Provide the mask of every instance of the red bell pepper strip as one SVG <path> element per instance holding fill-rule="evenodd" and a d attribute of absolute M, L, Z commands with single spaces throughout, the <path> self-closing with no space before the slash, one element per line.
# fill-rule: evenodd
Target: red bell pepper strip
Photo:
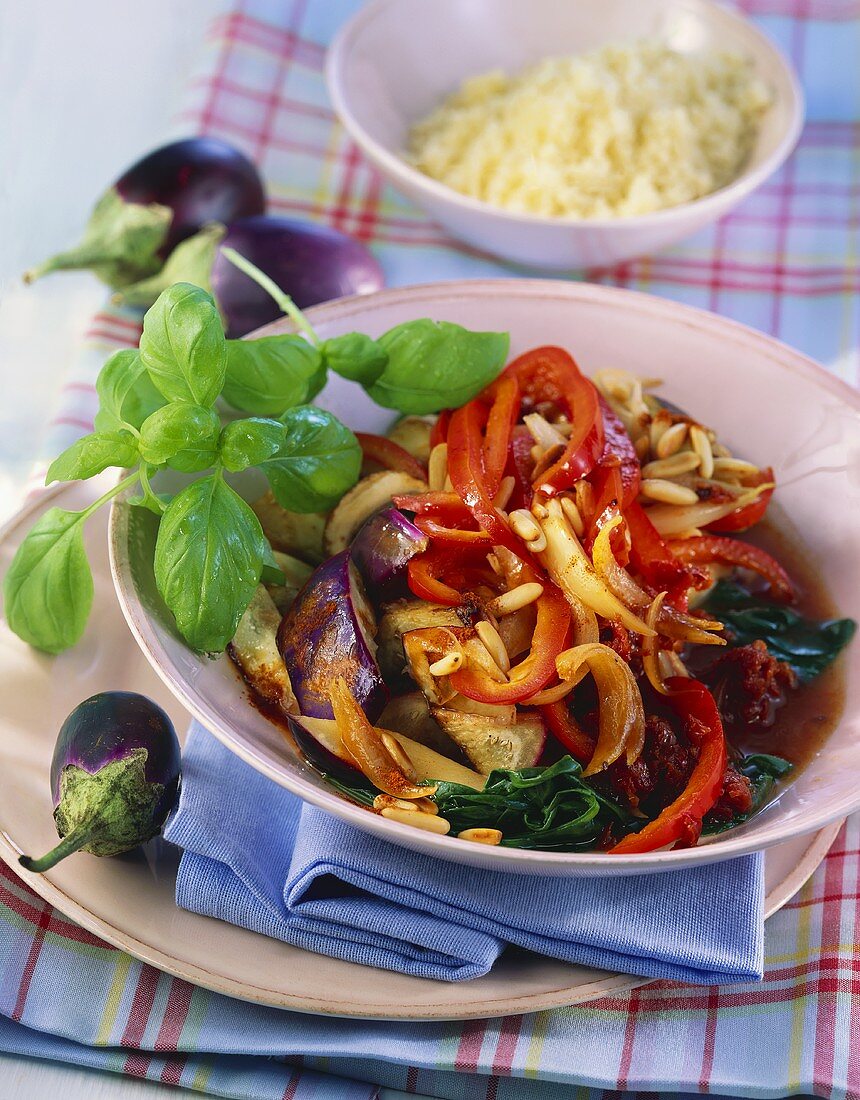
<path fill-rule="evenodd" d="M 612 455 L 620 461 L 619 472 L 622 490 L 619 506 L 623 509 L 637 498 L 641 476 L 641 466 L 632 441 L 623 423 L 600 393 L 598 396 L 603 423 L 605 443 L 600 463 L 605 464 Z"/>
<path fill-rule="evenodd" d="M 634 571 L 657 591 L 667 590 L 667 601 L 680 610 L 686 610 L 688 590 L 692 585 L 691 571 L 676 558 L 669 546 L 653 525 L 638 501 L 634 501 L 625 508 L 624 514 L 631 540 L 630 560 Z"/>
<path fill-rule="evenodd" d="M 515 478 L 515 488 L 508 506 L 508 511 L 521 507 L 530 509 L 534 494 L 533 483 L 533 472 L 535 465 L 531 452 L 534 442 L 533 438 L 525 425 L 517 425 L 512 432 L 508 464 L 506 472 Z"/>
<path fill-rule="evenodd" d="M 452 417 L 448 434 L 448 469 L 454 489 L 477 521 L 478 526 L 488 534 L 493 543 L 505 546 L 518 556 L 522 554 L 523 547 L 493 503 L 494 494 L 488 487 L 484 470 L 482 429 L 487 417 L 487 408 L 478 400 L 473 400 L 455 411 Z"/>
<path fill-rule="evenodd" d="M 464 601 L 464 595 L 443 579 L 450 574 L 455 564 L 451 551 L 431 544 L 428 550 L 410 560 L 407 567 L 407 579 L 410 590 L 419 598 L 448 606 L 458 606 Z"/>
<path fill-rule="evenodd" d="M 447 440 L 447 433 L 452 413 L 447 409 L 440 412 L 431 430 L 430 439 L 430 445 L 431 449 Z"/>
<path fill-rule="evenodd" d="M 686 833 L 689 822 L 698 825 L 716 802 L 722 790 L 727 762 L 726 744 L 722 724 L 715 700 L 705 685 L 696 680 L 683 677 L 671 677 L 665 682 L 671 693 L 665 700 L 679 716 L 695 724 L 701 734 L 698 759 L 683 792 L 651 822 L 638 833 L 630 833 L 609 850 L 610 854 L 631 854 L 653 851 L 680 839 Z"/>
<path fill-rule="evenodd" d="M 530 350 L 509 364 L 495 384 L 511 376 L 518 380 L 522 394 L 535 404 L 550 400 L 566 415 L 573 428 L 563 453 L 557 461 L 536 479 L 535 488 L 547 486 L 550 491 L 557 492 L 568 488 L 577 480 L 590 472 L 604 450 L 604 432 L 597 391 L 591 381 L 584 377 L 573 359 L 563 348 L 547 346 Z"/>
<path fill-rule="evenodd" d="M 674 555 L 683 563 L 697 564 L 719 562 L 750 570 L 760 575 L 768 582 L 770 594 L 774 599 L 789 602 L 794 599 L 795 593 L 791 579 L 783 567 L 770 555 L 760 548 L 736 539 L 711 535 L 673 541 L 669 544 Z"/>
<path fill-rule="evenodd" d="M 764 515 L 774 491 L 774 486 L 763 491 L 756 500 L 745 506 L 738 509 L 719 520 L 714 521 L 706 526 L 707 531 L 722 533 L 739 532 L 745 530 L 759 522 Z M 769 468 L 761 471 L 756 479 L 750 482 L 749 488 L 774 481 L 773 470 Z"/>
<path fill-rule="evenodd" d="M 556 658 L 565 646 L 570 620 L 569 606 L 560 590 L 552 583 L 545 581 L 543 595 L 536 601 L 537 619 L 529 655 L 511 670 L 509 681 L 502 683 L 495 682 L 479 669 L 466 666 L 450 676 L 451 686 L 466 697 L 480 702 L 496 704 L 518 703 L 540 691 L 556 674 Z"/>
<path fill-rule="evenodd" d="M 465 528 L 454 528 L 448 527 L 436 521 L 433 517 L 425 515 L 416 515 L 413 522 L 418 529 L 432 538 L 434 543 L 463 545 L 464 543 L 483 544 L 488 551 L 491 545 L 489 535 L 483 531 Z"/>
<path fill-rule="evenodd" d="M 361 447 L 365 459 L 391 470 L 400 471 L 422 481 L 427 481 L 427 469 L 419 460 L 394 441 L 375 434 L 356 432 L 356 437 Z"/>
<path fill-rule="evenodd" d="M 561 744 L 579 763 L 586 765 L 594 754 L 595 742 L 578 724 L 571 716 L 566 699 L 555 703 L 538 707 L 548 729 Z"/>
<path fill-rule="evenodd" d="M 520 412 L 520 392 L 517 380 L 513 376 L 500 379 L 495 389 L 495 398 L 488 416 L 483 448 L 484 473 L 487 492 L 495 497 L 507 463 L 512 434 Z"/>
<path fill-rule="evenodd" d="M 456 493 L 439 491 L 420 494 L 400 495 L 393 497 L 393 502 L 395 506 L 402 510 L 411 512 L 417 515 L 431 515 L 435 518 L 449 523 L 470 522 L 471 514 L 461 499 Z"/>
<path fill-rule="evenodd" d="M 407 567 L 407 580 L 410 590 L 419 598 L 449 606 L 458 606 L 464 602 L 464 593 L 480 584 L 492 584 L 496 579 L 486 562 L 487 545 L 478 544 L 472 545 L 468 543 L 446 544 L 434 540 L 426 551 L 410 560 Z"/>
<path fill-rule="evenodd" d="M 594 500 L 593 510 L 590 516 L 583 517 L 587 525 L 586 544 L 590 548 L 603 523 L 619 513 L 624 495 L 622 481 L 621 467 L 617 465 L 599 465 L 588 477 L 593 490 Z M 619 526 L 610 535 L 611 543 L 615 557 L 621 565 L 626 565 L 629 559 L 629 555 L 623 529 Z"/>

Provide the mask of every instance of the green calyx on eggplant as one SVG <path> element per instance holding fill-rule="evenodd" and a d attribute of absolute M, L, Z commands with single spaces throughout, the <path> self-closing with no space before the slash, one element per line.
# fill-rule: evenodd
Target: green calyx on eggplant
<path fill-rule="evenodd" d="M 51 765 L 51 783 L 55 821 L 61 843 L 40 859 L 21 855 L 19 863 L 29 871 L 44 872 L 75 851 L 85 851 L 98 856 L 115 856 L 131 850 L 159 833 L 176 800 L 180 779 L 180 748 L 172 722 L 162 709 L 142 694 L 114 691 L 98 694 L 82 702 L 68 716 L 60 729 Z"/>
<path fill-rule="evenodd" d="M 352 560 L 362 576 L 373 600 L 389 600 L 408 595 L 406 573 L 409 560 L 427 549 L 429 538 L 395 507 L 391 506 L 378 512 L 365 521 L 353 539 L 351 546 Z"/>
<path fill-rule="evenodd" d="M 335 677 L 343 677 L 370 721 L 375 722 L 387 702 L 389 693 L 376 661 L 376 623 L 359 574 L 351 560 L 350 550 L 345 550 L 326 561 L 315 570 L 281 621 L 277 641 L 301 714 L 313 718 L 333 719 L 334 714 L 329 697 L 331 683 Z"/>
<path fill-rule="evenodd" d="M 263 186 L 255 166 L 237 149 L 218 139 L 203 136 L 179 140 L 158 148 L 130 166 L 97 203 L 79 245 L 55 256 L 26 272 L 25 281 L 30 282 L 54 270 L 88 268 L 109 286 L 120 289 L 156 274 L 176 247 L 212 223 L 226 223 L 263 213 L 266 204 Z"/>

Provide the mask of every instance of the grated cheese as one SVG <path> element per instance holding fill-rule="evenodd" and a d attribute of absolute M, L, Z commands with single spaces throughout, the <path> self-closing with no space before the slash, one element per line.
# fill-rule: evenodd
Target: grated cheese
<path fill-rule="evenodd" d="M 640 215 L 690 201 L 723 187 L 738 175 L 754 144 L 759 122 L 770 101 L 769 91 L 742 56 L 725 53 L 683 55 L 653 41 L 643 40 L 627 45 L 610 45 L 587 55 L 547 59 L 511 78 L 499 69 L 470 79 L 410 132 L 409 157 L 415 167 L 463 194 L 512 211 L 542 215 L 593 218 Z"/>

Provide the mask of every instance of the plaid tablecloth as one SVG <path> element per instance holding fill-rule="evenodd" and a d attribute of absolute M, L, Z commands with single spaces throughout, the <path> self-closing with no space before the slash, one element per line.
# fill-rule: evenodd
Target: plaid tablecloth
<path fill-rule="evenodd" d="M 328 1100 L 370 1100 L 379 1084 L 453 1099 L 599 1097 L 602 1090 L 704 1092 L 761 1097 L 810 1092 L 821 1096 L 860 1098 L 860 949 L 858 945 L 860 816 L 850 819 L 821 868 L 796 898 L 767 924 L 767 970 L 763 983 L 707 989 L 663 982 L 574 1009 L 465 1024 L 366 1024 L 302 1016 L 232 1002 L 156 971 L 105 945 L 42 902 L 4 867 L 0 881 L 0 1049 L 67 1060 L 228 1096 Z M 808 122 L 789 164 L 728 218 L 666 254 L 587 274 L 592 281 L 641 289 L 711 309 L 769 332 L 810 354 L 846 381 L 860 382 L 860 5 L 856 0 L 749 0 L 741 6 L 791 55 L 807 92 Z M 452 240 L 382 182 L 336 125 L 325 95 L 322 70 L 325 47 L 337 27 L 357 8 L 356 0 L 246 0 L 210 27 L 203 63 L 193 76 L 176 133 L 215 133 L 243 147 L 259 164 L 268 185 L 271 209 L 328 223 L 369 242 L 383 264 L 389 285 L 448 278 L 521 273 Z M 137 342 L 140 318 L 131 312 L 107 308 L 95 317 L 50 429 L 50 454 L 90 427 L 95 409 L 94 377 L 109 351 Z"/>

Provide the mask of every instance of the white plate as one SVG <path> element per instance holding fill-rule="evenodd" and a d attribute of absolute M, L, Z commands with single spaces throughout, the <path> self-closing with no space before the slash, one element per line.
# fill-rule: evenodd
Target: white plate
<path fill-rule="evenodd" d="M 569 349 L 587 373 L 610 365 L 665 379 L 665 395 L 712 425 L 732 450 L 776 470 L 779 502 L 823 569 L 841 612 L 860 620 L 860 589 L 856 582 L 860 531 L 860 396 L 809 360 L 776 341 L 719 317 L 654 297 L 606 287 L 533 280 L 443 282 L 332 302 L 308 312 L 322 337 L 357 329 L 375 336 L 399 322 L 424 316 L 461 323 L 473 329 L 510 330 L 512 355 L 540 344 L 557 343 Z M 816 829 L 860 807 L 860 643 L 848 648 L 849 690 L 845 715 L 824 748 L 779 799 L 742 826 L 686 850 L 617 856 L 600 853 L 556 853 L 466 843 L 395 823 L 344 800 L 295 751 L 277 728 L 247 702 L 228 657 L 213 661 L 199 658 L 182 642 L 155 589 L 147 533 L 152 534 L 151 514 L 119 503 L 113 510 L 111 544 L 117 589 L 127 620 L 152 664 L 181 702 L 230 748 L 257 769 L 314 804 L 388 840 L 454 861 L 526 873 L 607 875 L 653 872 L 719 860 L 759 849 Z M 358 387 L 335 376 L 317 400 L 358 430 L 381 431 L 391 422 L 391 413 L 376 406 Z M 262 332 L 283 331 L 286 323 L 277 323 Z"/>
<path fill-rule="evenodd" d="M 43 876 L 23 872 L 16 859 L 21 852 L 42 853 L 55 843 L 48 775 L 56 732 L 67 713 L 82 699 L 99 690 L 126 689 L 146 693 L 169 711 L 182 738 L 189 718 L 152 672 L 131 637 L 117 606 L 108 568 L 105 511 L 92 517 L 84 535 L 96 582 L 93 615 L 82 643 L 57 659 L 38 655 L 0 624 L 0 696 L 4 701 L 0 724 L 0 857 L 47 901 L 97 935 L 160 969 L 221 993 L 277 1007 L 326 1014 L 369 1018 L 452 1019 L 482 1018 L 578 1003 L 643 984 L 644 979 L 582 968 L 524 954 L 506 953 L 488 976 L 466 983 L 435 982 L 371 969 L 305 952 L 231 925 L 180 910 L 174 903 L 176 851 L 160 843 L 149 845 L 145 855 L 109 860 L 78 853 Z M 766 856 L 767 910 L 769 915 L 795 893 L 824 856 L 839 827 L 835 824 L 816 836 L 771 849 Z M 8 524 L 0 543 L 0 572 L 5 572 L 15 548 L 38 514 L 50 505 L 80 510 L 96 497 L 94 483 L 72 485 L 47 495 Z"/>

